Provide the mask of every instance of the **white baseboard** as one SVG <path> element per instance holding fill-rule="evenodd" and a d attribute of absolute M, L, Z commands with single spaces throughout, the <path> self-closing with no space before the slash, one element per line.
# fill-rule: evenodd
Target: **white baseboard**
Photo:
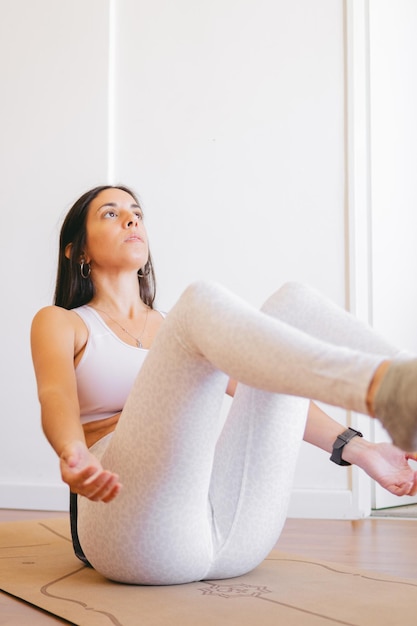
<path fill-rule="evenodd" d="M 352 491 L 346 490 L 299 490 L 295 489 L 292 493 L 289 506 L 288 517 L 292 518 L 317 519 L 360 519 L 368 516 L 371 511 L 362 510 L 358 510 L 354 500 Z"/>
<path fill-rule="evenodd" d="M 7 484 L 0 484 L 0 508 L 7 509 L 57 511 L 67 511 L 69 507 L 69 490 L 64 484 L 50 485 Z"/>
<path fill-rule="evenodd" d="M 328 490 L 294 490 L 292 494 L 288 513 L 288 517 L 293 518 L 324 519 L 356 519 L 365 517 L 370 513 L 364 512 L 358 512 L 355 508 L 351 491 L 347 490 L 332 491 Z M 64 484 L 50 485 L 32 485 L 0 484 L 0 508 L 7 509 L 41 510 L 50 511 L 67 511 L 69 499 L 68 489 Z"/>

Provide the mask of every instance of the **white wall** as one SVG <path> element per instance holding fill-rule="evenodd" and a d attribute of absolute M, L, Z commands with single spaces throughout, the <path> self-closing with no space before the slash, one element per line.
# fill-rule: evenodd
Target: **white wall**
<path fill-rule="evenodd" d="M 180 289 L 196 276 L 218 278 L 257 305 L 284 280 L 295 277 L 315 284 L 342 302 L 344 297 L 343 154 L 343 40 L 342 3 L 333 0 L 257 1 L 216 0 L 204 2 L 158 0 L 152 3 L 123 0 L 117 3 L 118 29 L 116 67 L 116 179 L 134 181 L 144 202 L 156 257 L 163 303 L 170 307 Z"/>
<path fill-rule="evenodd" d="M 0 0 L 0 65 L 1 87 L 0 112 L 1 231 L 0 262 L 2 297 L 0 370 L 1 376 L 2 435 L 0 439 L 0 507 L 41 508 L 66 505 L 67 497 L 59 482 L 55 456 L 45 442 L 39 427 L 39 412 L 30 355 L 29 338 L 30 322 L 37 309 L 51 302 L 56 264 L 56 245 L 61 217 L 72 201 L 85 189 L 107 178 L 107 131 L 108 19 L 105 0 L 72 0 L 64 3 L 51 0 Z"/>
<path fill-rule="evenodd" d="M 313 284 L 343 305 L 345 294 L 344 171 L 344 114 L 343 3 L 330 0 L 285 2 L 267 0 L 242 2 L 218 0 L 203 2 L 158 0 L 152 3 L 123 0 L 117 4 L 116 93 L 123 95 L 116 100 L 116 180 L 134 181 L 144 204 L 159 278 L 161 307 L 169 309 L 181 289 L 194 278 L 205 277 L 220 281 L 258 306 L 276 287 L 290 278 Z M 306 491 L 314 490 L 312 510 L 317 513 L 322 491 L 348 490 L 348 472 L 329 471 L 328 456 L 305 445 L 295 484 L 305 508 Z M 299 504 L 294 505 L 294 514 L 298 514 Z M 334 412 L 342 421 L 345 415 Z"/>
<path fill-rule="evenodd" d="M 417 186 L 417 118 L 417 74 L 416 69 L 417 45 L 415 36 L 417 20 L 417 4 L 412 0 L 400 0 L 394 4 L 388 0 L 373 0 L 370 4 L 371 16 L 370 41 L 371 63 L 370 100 L 371 106 L 372 174 L 373 260 L 373 322 L 376 328 L 387 334 L 399 345 L 417 351 L 417 328 L 416 323 L 417 297 L 417 248 L 416 243 L 417 213 L 416 208 Z"/>
<path fill-rule="evenodd" d="M 0 507 L 65 508 L 66 490 L 60 485 L 56 461 L 41 436 L 28 341 L 30 321 L 35 311 L 52 299 L 57 231 L 63 212 L 83 190 L 107 180 L 129 184 L 138 191 L 144 205 L 159 281 L 159 306 L 168 309 L 187 282 L 201 276 L 219 280 L 258 306 L 281 283 L 291 278 L 313 284 L 343 306 L 347 285 L 345 262 L 344 26 L 343 0 L 214 0 L 210 2 L 114 0 L 114 20 L 109 24 L 109 1 L 0 0 L 0 64 L 2 80 L 0 164 L 3 176 L 2 279 L 4 308 L 1 351 L 3 427 L 0 456 Z M 340 516 L 348 516 L 351 496 L 348 470 L 330 467 L 326 454 L 304 446 L 296 477 L 294 514 L 323 515 L 331 508 Z M 114 54 L 114 72 L 108 72 L 109 41 Z M 108 115 L 109 85 L 115 114 Z"/>

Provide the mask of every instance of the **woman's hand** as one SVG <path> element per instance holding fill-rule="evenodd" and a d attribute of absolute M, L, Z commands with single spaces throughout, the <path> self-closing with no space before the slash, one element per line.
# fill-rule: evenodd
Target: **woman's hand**
<path fill-rule="evenodd" d="M 60 456 L 60 463 L 61 475 L 64 482 L 68 484 L 72 492 L 79 494 L 88 498 L 93 501 L 109 502 L 115 498 L 122 488 L 121 484 L 117 475 L 107 470 L 104 470 L 99 460 L 93 455 L 82 441 L 77 441 L 65 446 Z"/>
<path fill-rule="evenodd" d="M 409 460 L 417 461 L 417 453 L 406 453 L 390 443 L 370 443 L 365 441 L 358 437 L 354 437 L 345 448 L 343 458 L 361 467 L 367 474 L 384 488 L 395 495 L 401 496 L 406 495 L 415 495 L 417 492 L 417 464 L 413 468 L 409 462 Z"/>
<path fill-rule="evenodd" d="M 411 496 L 417 494 L 417 471 L 410 466 L 409 459 L 417 460 L 417 453 L 406 453 L 393 445 L 389 443 L 377 443 L 366 462 L 368 467 L 362 467 L 369 475 L 383 487 L 393 494 L 398 496 L 407 495 Z"/>

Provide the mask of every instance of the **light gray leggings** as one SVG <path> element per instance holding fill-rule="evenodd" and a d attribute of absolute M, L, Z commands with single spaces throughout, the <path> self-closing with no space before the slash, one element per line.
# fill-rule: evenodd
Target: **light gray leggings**
<path fill-rule="evenodd" d="M 397 352 L 369 328 L 309 288 L 291 282 L 273 295 L 259 312 L 217 285 L 201 282 L 190 285 L 165 320 L 132 389 L 115 432 L 97 443 L 92 449 L 106 467 L 120 474 L 123 490 L 109 505 L 79 498 L 79 535 L 82 548 L 91 564 L 106 577 L 122 582 L 144 584 L 171 584 L 241 575 L 257 566 L 273 547 L 284 524 L 296 461 L 310 398 L 366 413 L 365 396 L 374 371 L 381 361 Z M 221 410 L 228 374 L 240 382 L 228 416 Z"/>

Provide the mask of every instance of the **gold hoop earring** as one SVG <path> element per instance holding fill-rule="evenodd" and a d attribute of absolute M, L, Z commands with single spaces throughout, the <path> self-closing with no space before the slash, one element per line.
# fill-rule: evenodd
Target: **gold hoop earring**
<path fill-rule="evenodd" d="M 80 272 L 81 276 L 84 280 L 88 279 L 91 273 L 91 269 L 90 264 L 84 262 L 86 261 L 82 260 L 80 264 Z M 88 268 L 85 272 L 84 268 Z"/>

